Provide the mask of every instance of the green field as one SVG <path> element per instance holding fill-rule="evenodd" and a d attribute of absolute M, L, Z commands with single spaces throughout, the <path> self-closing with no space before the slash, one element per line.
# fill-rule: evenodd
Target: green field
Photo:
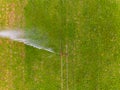
<path fill-rule="evenodd" d="M 33 37 L 28 37 L 35 39 L 42 39 L 41 45 L 53 48 L 55 54 L 44 50 L 40 50 L 24 44 L 19 42 L 13 41 L 7 38 L 1 38 L 0 41 L 0 90 L 120 90 L 120 46 L 120 0 L 0 0 L 0 30 L 7 29 L 19 29 L 32 31 L 33 30 L 40 33 L 40 35 L 33 35 Z M 45 37 L 47 38 L 40 38 Z M 24 34 L 27 35 L 27 33 Z"/>

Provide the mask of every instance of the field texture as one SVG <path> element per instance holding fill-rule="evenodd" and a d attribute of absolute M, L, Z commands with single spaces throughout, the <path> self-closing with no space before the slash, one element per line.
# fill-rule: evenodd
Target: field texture
<path fill-rule="evenodd" d="M 32 37 L 28 37 L 30 38 L 38 40 L 42 39 L 41 45 L 47 47 L 51 47 L 54 51 L 54 53 L 49 52 L 44 50 L 40 50 L 24 44 L 17 42 L 11 40 L 7 38 L 1 38 L 0 41 L 0 90 L 120 90 L 120 0 L 0 0 L 0 30 L 9 29 L 20 29 L 28 31 L 34 31 Z M 34 34 L 38 32 L 41 34 Z M 24 34 L 27 35 L 27 33 Z"/>

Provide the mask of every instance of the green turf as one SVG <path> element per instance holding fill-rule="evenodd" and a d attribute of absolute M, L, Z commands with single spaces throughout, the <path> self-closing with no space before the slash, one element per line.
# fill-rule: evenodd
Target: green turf
<path fill-rule="evenodd" d="M 0 81 L 1 87 L 6 87 L 7 84 L 10 88 L 10 90 L 69 90 L 120 90 L 120 57 L 119 52 L 120 54 L 120 48 L 119 44 L 120 40 L 120 9 L 119 4 L 120 6 L 119 0 L 28 0 L 28 1 L 24 9 L 24 13 L 17 11 L 17 16 L 20 12 L 24 14 L 25 22 L 24 30 L 33 30 L 40 32 L 40 36 L 35 36 L 31 38 L 33 38 L 45 36 L 48 37 L 44 40 L 48 42 L 42 45 L 53 48 L 56 53 L 51 53 L 43 50 L 39 50 L 35 48 L 15 42 L 9 42 L 11 46 L 7 45 L 6 40 L 2 40 L 2 46 L 0 49 L 3 55 L 1 53 L 0 59 L 4 61 L 0 62 L 5 64 L 8 67 L 1 66 L 3 71 L 3 72 L 0 76 L 4 77 L 4 69 L 11 71 L 12 75 L 10 73 L 10 79 L 8 78 L 8 82 L 12 81 L 11 87 L 4 81 Z M 1 58 L 5 57 L 6 62 Z M 0 26 L 4 26 L 3 24 Z M 25 1 L 21 2 L 22 3 Z"/>

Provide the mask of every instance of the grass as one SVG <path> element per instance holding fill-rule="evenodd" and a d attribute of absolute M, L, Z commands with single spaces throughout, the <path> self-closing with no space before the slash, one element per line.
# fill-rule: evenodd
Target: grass
<path fill-rule="evenodd" d="M 46 46 L 53 48 L 55 52 L 60 54 L 53 54 L 43 50 L 38 50 L 29 46 L 24 45 L 20 43 L 10 41 L 7 39 L 3 39 L 0 49 L 2 53 L 0 57 L 2 66 L 1 67 L 2 72 L 1 74 L 1 79 L 6 78 L 8 82 L 4 81 L 0 81 L 1 88 L 9 88 L 9 90 L 42 90 L 102 90 L 119 90 L 120 82 L 120 74 L 119 69 L 120 65 L 119 44 L 120 41 L 119 36 L 120 30 L 119 32 L 120 26 L 119 9 L 120 9 L 118 1 L 114 0 L 71 0 L 51 0 L 47 1 L 41 0 L 28 0 L 24 8 L 22 8 L 22 3 L 18 8 L 19 11 L 16 10 L 15 14 L 16 16 L 20 14 L 24 21 L 19 22 L 18 18 L 15 21 L 16 25 L 11 28 L 20 27 L 26 29 L 24 30 L 29 30 L 33 29 L 41 33 L 40 37 L 46 35 L 48 43 Z M 20 23 L 24 23 L 24 27 L 17 25 Z M 3 16 L 2 18 L 2 23 L 6 23 Z M 2 10 L 3 15 L 8 15 Z M 1 24 L 1 27 L 7 27 L 3 24 Z M 8 72 L 9 77 L 4 75 Z M 5 1 L 1 3 L 10 3 Z M 37 35 L 32 38 L 38 37 Z M 12 1 L 11 2 L 17 3 L 17 2 Z"/>

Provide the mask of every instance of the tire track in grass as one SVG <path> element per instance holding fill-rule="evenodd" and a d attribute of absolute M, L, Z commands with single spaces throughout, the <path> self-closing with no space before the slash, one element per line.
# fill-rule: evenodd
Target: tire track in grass
<path fill-rule="evenodd" d="M 67 86 L 66 84 L 67 90 L 69 90 L 69 68 L 68 55 L 68 44 L 66 44 L 66 54 L 65 52 L 66 56 L 65 55 L 66 59 L 66 79 L 67 81 L 66 80 Z"/>
<path fill-rule="evenodd" d="M 60 40 L 60 48 L 61 52 L 60 50 L 60 56 L 61 68 L 61 90 L 63 90 L 63 55 L 62 46 L 62 42 Z"/>

